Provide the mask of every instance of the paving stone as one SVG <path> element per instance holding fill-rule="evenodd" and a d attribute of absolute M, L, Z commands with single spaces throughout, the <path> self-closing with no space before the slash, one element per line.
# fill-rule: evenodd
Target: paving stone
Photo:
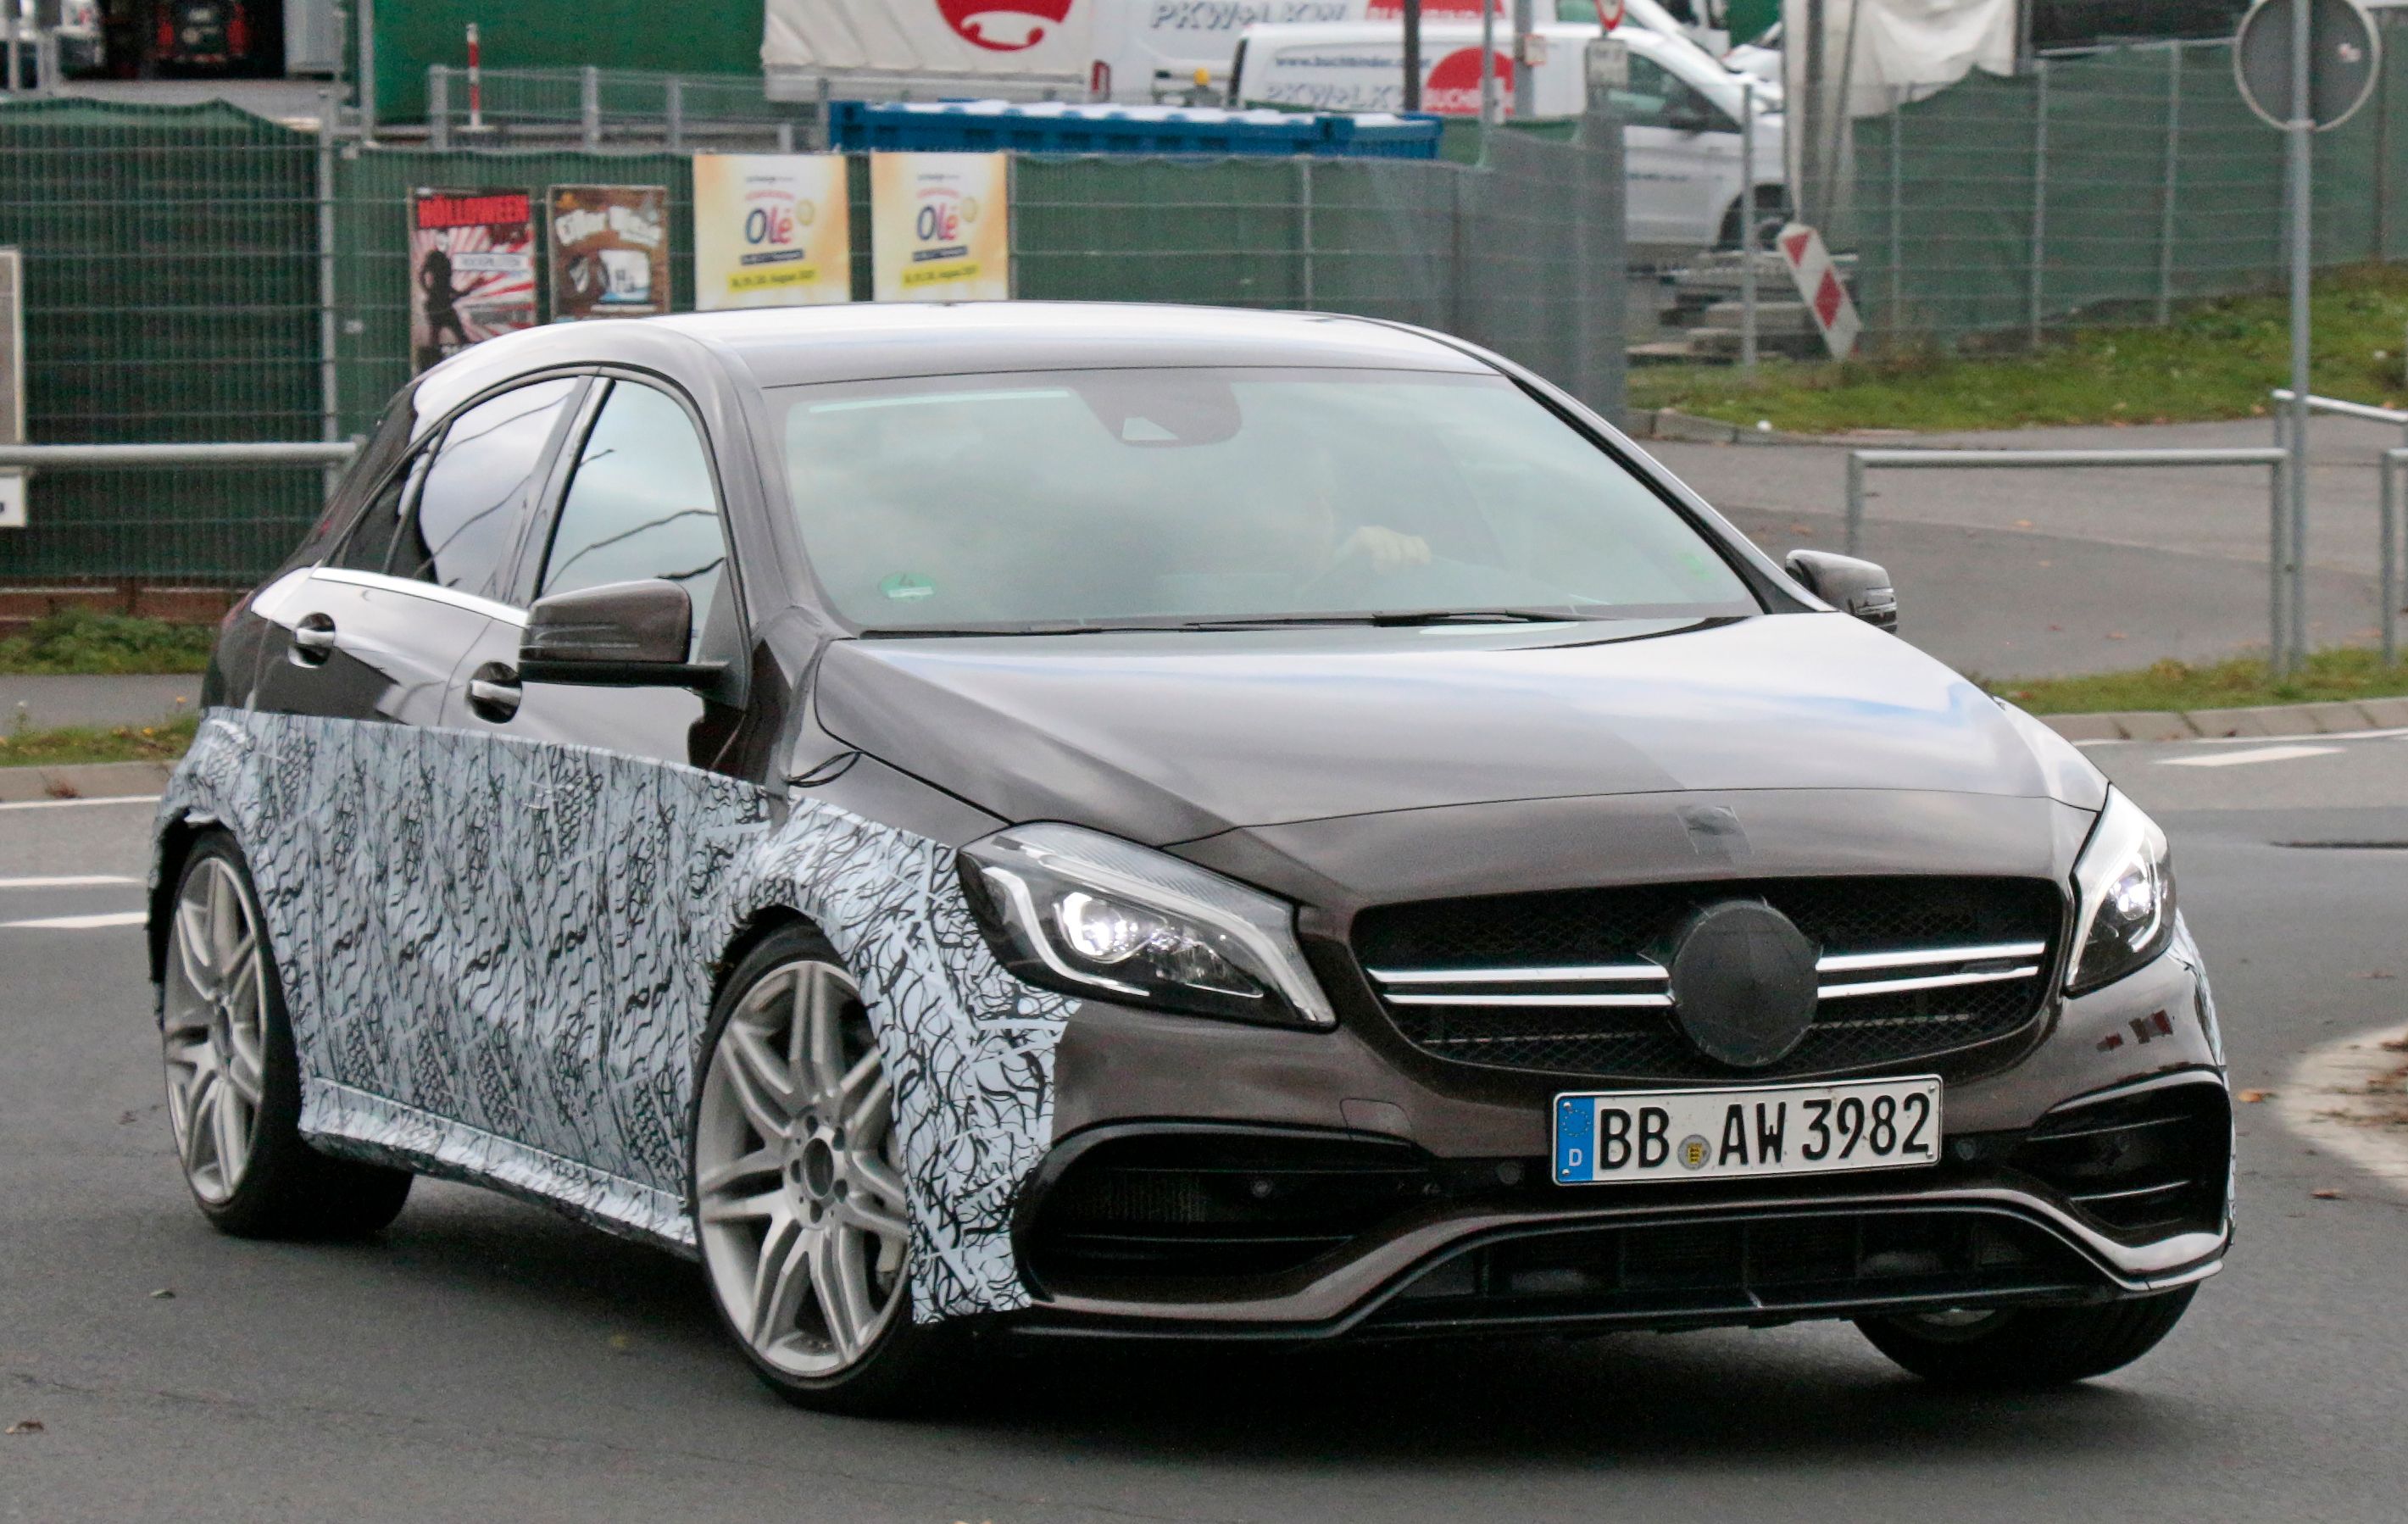
<path fill-rule="evenodd" d="M 2300 733 L 2335 733 L 2360 730 L 2376 727 L 2357 703 L 2335 701 L 2295 706 L 2305 725 L 2313 727 Z"/>
<path fill-rule="evenodd" d="M 2126 739 L 2147 741 L 2177 740 L 2194 739 L 2197 734 L 2183 714 L 2175 712 L 2114 712 L 2104 717 L 2114 721 Z"/>
<path fill-rule="evenodd" d="M 2357 705 L 2376 727 L 2384 728 L 2408 726 L 2408 697 L 2362 700 Z"/>
<path fill-rule="evenodd" d="M 2257 706 L 2187 711 L 2186 716 L 2202 737 L 2263 737 L 2317 733 L 2315 726 L 2301 720 L 2295 711 L 2297 706 Z"/>

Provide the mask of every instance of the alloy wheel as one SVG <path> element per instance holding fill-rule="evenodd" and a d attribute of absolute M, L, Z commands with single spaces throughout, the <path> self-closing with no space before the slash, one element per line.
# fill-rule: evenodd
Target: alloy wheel
<path fill-rule="evenodd" d="M 265 1088 L 266 993 L 257 909 L 234 866 L 221 855 L 198 857 L 179 890 L 171 933 L 172 945 L 164 999 L 162 1038 L 171 1124 L 184 1173 L 197 1198 L 212 1207 L 226 1202 L 240 1186 L 255 1148 Z"/>
<path fill-rule="evenodd" d="M 760 1359 L 777 1371 L 801 1377 L 835 1376 L 861 1360 L 891 1325 L 906 1299 L 909 1212 L 888 1080 L 853 979 L 833 962 L 807 958 L 781 965 L 757 980 L 728 1017 L 710 1059 L 698 1107 L 695 1162 L 697 1225 L 706 1264 L 728 1319 Z"/>

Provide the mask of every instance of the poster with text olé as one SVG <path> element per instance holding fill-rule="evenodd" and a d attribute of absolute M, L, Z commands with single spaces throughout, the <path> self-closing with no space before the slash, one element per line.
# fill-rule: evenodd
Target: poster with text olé
<path fill-rule="evenodd" d="M 983 300 L 1010 298 L 1009 173 L 1007 154 L 897 152 L 871 154 L 873 289 L 877 300 Z"/>
<path fill-rule="evenodd" d="M 552 321 L 649 316 L 670 311 L 668 193 L 663 186 L 554 185 L 547 194 L 551 268 L 551 313 Z"/>
<path fill-rule="evenodd" d="M 410 347 L 413 371 L 423 371 L 475 342 L 533 325 L 537 320 L 532 194 L 522 188 L 464 190 L 420 188 L 412 191 L 409 227 Z"/>
<path fill-rule="evenodd" d="M 852 253 L 846 158 L 839 154 L 774 154 L 767 155 L 698 155 L 694 158 L 695 305 L 701 310 L 845 302 L 852 298 Z"/>

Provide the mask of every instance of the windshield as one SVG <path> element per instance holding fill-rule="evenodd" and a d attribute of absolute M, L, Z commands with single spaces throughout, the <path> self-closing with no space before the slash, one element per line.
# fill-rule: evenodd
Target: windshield
<path fill-rule="evenodd" d="M 1708 616 L 1758 611 L 1746 585 L 1712 545 L 1615 460 L 1503 377 L 1354 370 L 1122 369 L 930 378 L 781 388 L 786 461 L 805 550 L 837 611 L 867 630 L 1083 627 L 1335 620 L 1424 614 L 1475 618 Z"/>

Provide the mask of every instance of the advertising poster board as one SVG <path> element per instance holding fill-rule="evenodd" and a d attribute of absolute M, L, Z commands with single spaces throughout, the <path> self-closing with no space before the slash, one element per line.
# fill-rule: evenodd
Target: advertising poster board
<path fill-rule="evenodd" d="M 670 311 L 668 191 L 663 186 L 554 185 L 547 192 L 551 271 L 550 311 L 553 321 L 650 316 Z"/>
<path fill-rule="evenodd" d="M 1002 153 L 897 152 L 870 154 L 873 293 L 879 301 L 1006 300 L 1011 296 L 1010 260 L 1009 156 Z"/>
<path fill-rule="evenodd" d="M 410 345 L 413 372 L 422 371 L 470 345 L 494 336 L 532 326 L 537 322 L 532 193 L 519 188 L 466 189 L 419 188 L 412 191 L 409 225 Z"/>
<path fill-rule="evenodd" d="M 790 306 L 850 301 L 852 295 L 852 252 L 845 156 L 838 154 L 771 154 L 767 155 L 697 155 L 694 158 L 695 303 L 697 310 Z"/>

